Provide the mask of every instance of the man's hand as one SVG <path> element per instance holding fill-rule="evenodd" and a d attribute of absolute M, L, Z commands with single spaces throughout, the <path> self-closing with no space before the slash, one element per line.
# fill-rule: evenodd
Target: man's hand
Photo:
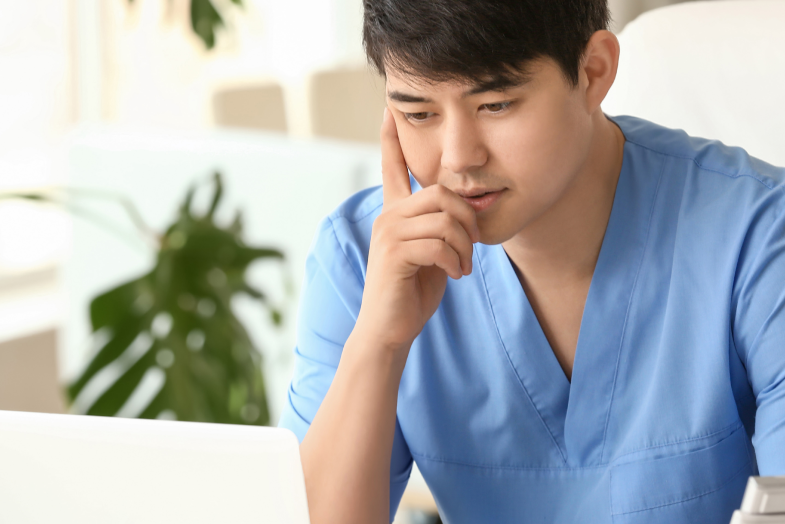
<path fill-rule="evenodd" d="M 408 348 L 438 307 L 445 291 L 447 276 L 458 279 L 471 273 L 473 245 L 480 237 L 474 210 L 460 196 L 441 185 L 434 184 L 412 195 L 407 166 L 400 144 L 395 121 L 389 109 L 385 109 L 381 132 L 384 209 L 373 225 L 364 295 L 357 325 L 365 335 L 388 349 L 408 352 Z"/>

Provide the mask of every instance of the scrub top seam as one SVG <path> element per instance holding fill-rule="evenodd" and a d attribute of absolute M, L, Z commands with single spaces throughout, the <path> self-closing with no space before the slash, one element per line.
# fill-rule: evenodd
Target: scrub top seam
<path fill-rule="evenodd" d="M 602 449 L 599 462 L 603 463 L 605 459 L 604 455 L 607 442 L 607 433 L 615 392 L 615 388 L 618 377 L 619 364 L 626 333 L 626 329 L 629 318 L 629 315 L 637 287 L 638 280 L 648 246 L 651 230 L 651 225 L 666 164 L 665 158 L 663 160 L 657 182 L 657 186 L 653 196 L 647 224 L 647 229 L 642 251 L 636 272 L 626 310 L 617 352 L 617 356 L 615 364 L 613 383 L 611 388 L 610 401 L 607 409 L 602 441 Z"/>
<path fill-rule="evenodd" d="M 338 214 L 331 218 L 331 224 L 332 222 L 332 218 L 339 219 L 343 219 L 352 224 L 356 224 L 366 218 L 372 214 L 377 210 L 383 206 L 383 204 L 378 204 L 369 210 L 365 213 L 358 217 L 350 216 L 343 214 Z M 370 189 L 376 189 L 380 186 L 376 186 Z"/>
<path fill-rule="evenodd" d="M 649 151 L 662 155 L 691 161 L 700 169 L 722 175 L 726 177 L 734 179 L 743 177 L 750 178 L 758 182 L 769 190 L 773 190 L 777 187 L 777 183 L 773 183 L 767 178 L 765 179 L 761 178 L 754 173 L 741 172 L 735 173 L 730 173 L 706 166 L 702 164 L 693 156 L 682 155 L 671 152 L 662 151 L 640 143 L 627 137 L 627 141 Z"/>
<path fill-rule="evenodd" d="M 615 457 L 615 460 L 618 460 L 629 455 L 664 447 L 675 446 L 681 444 L 703 440 L 707 439 L 731 430 L 736 430 L 744 426 L 739 420 L 737 420 L 731 424 L 722 428 L 703 435 L 672 441 L 631 450 Z"/>
<path fill-rule="evenodd" d="M 510 359 L 509 353 L 499 331 L 498 322 L 493 306 L 492 302 L 489 295 L 487 283 L 481 257 L 479 255 L 477 258 L 484 289 L 486 293 L 486 298 L 494 323 L 494 327 L 508 363 L 520 386 L 549 436 L 560 455 L 564 463 L 567 464 L 566 458 L 562 450 L 550 429 L 543 419 L 541 414 L 537 408 L 522 381 L 518 373 Z"/>
<path fill-rule="evenodd" d="M 363 277 L 359 274 L 345 251 L 343 246 L 338 238 L 334 223 L 333 218 L 328 216 L 331 232 L 337 244 L 342 255 L 354 274 L 358 278 L 358 282 L 363 289 L 364 287 L 364 281 Z"/>
<path fill-rule="evenodd" d="M 563 471 L 584 470 L 603 469 L 608 467 L 608 464 L 602 464 L 583 466 L 549 467 L 537 467 L 487 464 L 479 464 L 459 461 L 447 458 L 422 454 L 423 453 L 414 452 L 410 450 L 411 455 L 422 460 L 479 469 L 496 470 L 527 471 Z"/>
<path fill-rule="evenodd" d="M 675 501 L 667 502 L 644 508 L 628 511 L 611 513 L 611 516 L 615 516 L 626 515 L 648 511 L 664 507 L 676 505 L 685 503 L 718 491 L 722 489 L 733 481 L 736 477 L 750 466 L 750 461 L 748 460 L 745 464 L 738 469 L 733 475 L 716 488 L 691 496 L 687 498 Z"/>

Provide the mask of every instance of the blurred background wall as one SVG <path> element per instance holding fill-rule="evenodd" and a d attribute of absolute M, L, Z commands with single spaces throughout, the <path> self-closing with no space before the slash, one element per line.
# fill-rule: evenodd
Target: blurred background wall
<path fill-rule="evenodd" d="M 273 131 L 301 138 L 321 136 L 359 143 L 375 143 L 383 101 L 383 82 L 366 71 L 360 35 L 362 14 L 360 0 L 247 0 L 239 7 L 226 0 L 214 1 L 226 24 L 218 32 L 214 48 L 208 50 L 190 26 L 188 0 L 30 0 L 23 2 L 0 0 L 0 68 L 3 72 L 0 107 L 0 191 L 45 188 L 72 182 L 72 139 L 100 129 L 161 130 L 190 132 L 225 127 Z M 56 208 L 15 201 L 0 204 L 0 314 L 0 339 L 8 340 L 57 327 L 67 316 L 69 298 L 58 293 L 57 267 L 71 256 L 71 217 Z M 610 0 L 615 32 L 641 12 L 667 4 L 671 0 Z M 72 376 L 85 356 L 75 341 L 60 345 L 60 375 L 65 378 Z M 362 172 L 352 174 L 358 188 L 365 183 Z"/>
<path fill-rule="evenodd" d="M 66 0 L 31 0 L 24 2 L 0 1 L 2 27 L 0 54 L 6 78 L 13 81 L 3 86 L 3 150 L 18 149 L 19 140 L 40 141 L 41 130 L 55 137 L 75 121 L 96 121 L 188 127 L 212 125 L 215 120 L 210 99 L 220 88 L 275 82 L 284 87 L 287 127 L 294 135 L 307 136 L 311 131 L 306 81 L 316 71 L 363 66 L 364 58 L 359 34 L 362 14 L 360 0 L 246 0 L 243 8 L 232 8 L 227 0 L 217 2 L 226 21 L 226 30 L 222 31 L 214 50 L 207 51 L 188 25 L 188 0 Z M 675 0 L 610 0 L 614 31 L 620 31 L 627 22 L 645 10 L 669 4 Z M 25 114 L 23 127 L 13 116 Z M 11 103 L 11 96 L 24 104 Z"/>

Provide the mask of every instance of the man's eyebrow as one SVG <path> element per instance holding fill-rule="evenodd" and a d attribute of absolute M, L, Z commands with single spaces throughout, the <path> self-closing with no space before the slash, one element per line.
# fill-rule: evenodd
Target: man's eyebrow
<path fill-rule="evenodd" d="M 392 100 L 404 103 L 432 103 L 433 101 L 428 98 L 409 94 L 397 91 L 392 91 L 388 93 L 388 97 Z"/>
<path fill-rule="evenodd" d="M 503 91 L 507 89 L 521 87 L 528 83 L 532 79 L 528 76 L 523 76 L 514 79 L 501 77 L 498 77 L 477 83 L 462 93 L 461 98 L 465 98 L 474 95 L 494 91 Z M 425 97 L 406 93 L 399 91 L 392 91 L 387 94 L 390 100 L 406 103 L 433 103 L 432 99 Z"/>
<path fill-rule="evenodd" d="M 531 81 L 531 77 L 528 75 L 523 75 L 516 78 L 500 77 L 495 77 L 491 79 L 477 83 L 472 87 L 464 92 L 461 96 L 463 98 L 487 92 L 498 91 L 503 91 L 508 89 L 522 87 Z"/>

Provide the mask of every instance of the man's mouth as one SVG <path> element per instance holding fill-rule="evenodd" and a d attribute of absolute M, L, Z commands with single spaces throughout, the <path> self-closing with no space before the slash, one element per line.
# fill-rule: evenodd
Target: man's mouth
<path fill-rule="evenodd" d="M 475 189 L 465 190 L 459 190 L 455 192 L 459 195 L 478 213 L 486 210 L 496 203 L 506 190 L 506 188 L 498 189 L 476 188 Z"/>

